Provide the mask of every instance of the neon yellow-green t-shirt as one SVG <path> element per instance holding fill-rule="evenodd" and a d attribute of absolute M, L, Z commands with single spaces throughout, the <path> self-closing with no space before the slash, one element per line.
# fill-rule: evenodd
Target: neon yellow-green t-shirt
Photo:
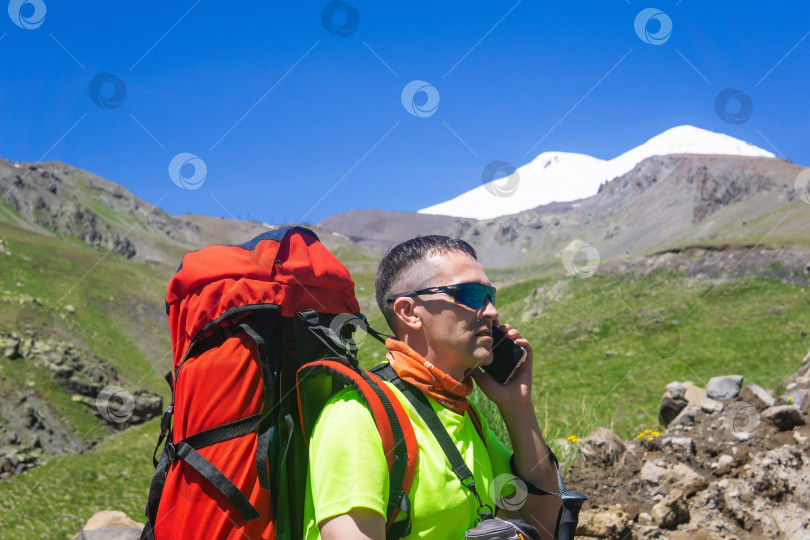
<path fill-rule="evenodd" d="M 304 515 L 305 539 L 320 539 L 318 524 L 329 518 L 344 514 L 355 508 L 370 509 L 385 517 L 389 490 L 389 475 L 380 437 L 369 410 L 355 388 L 347 388 L 335 395 L 324 408 L 315 425 L 309 448 L 309 469 Z M 464 538 L 464 532 L 474 526 L 478 505 L 473 495 L 460 484 L 438 442 L 408 400 L 396 388 L 389 384 L 404 407 L 413 425 L 419 450 L 419 456 L 413 483 L 409 493 L 412 504 L 412 531 L 408 538 L 428 538 L 439 539 Z M 486 442 L 485 446 L 468 415 L 460 416 L 428 398 L 475 478 L 476 488 L 483 501 L 495 510 L 491 489 L 494 477 L 510 473 L 509 461 L 510 452 L 489 429 L 482 415 L 478 414 Z"/>

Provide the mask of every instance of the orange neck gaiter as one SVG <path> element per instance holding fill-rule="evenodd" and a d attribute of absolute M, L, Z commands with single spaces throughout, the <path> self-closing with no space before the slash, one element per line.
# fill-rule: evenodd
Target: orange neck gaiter
<path fill-rule="evenodd" d="M 469 404 L 467 397 L 473 392 L 473 380 L 468 376 L 464 382 L 460 382 L 440 370 L 417 353 L 404 342 L 389 338 L 385 341 L 388 351 L 387 358 L 390 364 L 400 378 L 418 388 L 447 408 L 460 415 L 464 415 Z"/>

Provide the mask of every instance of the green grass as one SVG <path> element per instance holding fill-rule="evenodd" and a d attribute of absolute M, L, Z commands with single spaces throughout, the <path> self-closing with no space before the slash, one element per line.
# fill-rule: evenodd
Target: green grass
<path fill-rule="evenodd" d="M 520 299 L 528 288 L 524 283 L 507 288 L 498 296 L 502 321 L 513 321 L 535 347 L 534 371 L 535 385 L 541 396 L 549 396 L 548 418 L 563 434 L 582 436 L 599 425 L 613 428 L 621 436 L 628 439 L 642 429 L 657 426 L 657 410 L 665 384 L 674 380 L 689 380 L 703 386 L 711 376 L 738 373 L 767 388 L 774 387 L 797 368 L 810 343 L 810 290 L 759 277 L 745 277 L 722 283 L 698 282 L 677 273 L 657 272 L 645 277 L 626 275 L 597 275 L 587 279 L 567 278 L 567 290 L 559 300 L 550 302 L 533 321 L 519 322 L 528 305 Z M 588 426 L 581 421 L 583 410 L 588 411 Z M 540 403 L 534 403 L 539 414 L 543 408 Z"/>
<path fill-rule="evenodd" d="M 121 215 L 113 211 L 110 207 L 94 198 L 92 196 L 84 199 L 82 202 L 88 206 L 92 211 L 105 220 L 113 224 L 124 225 L 129 225 L 123 220 Z"/>
<path fill-rule="evenodd" d="M 61 539 L 72 538 L 95 512 L 112 509 L 123 511 L 137 522 L 145 523 L 143 512 L 152 472 L 151 456 L 160 422 L 156 419 L 145 424 L 131 428 L 108 439 L 95 450 L 86 454 L 63 457 L 50 457 L 47 462 L 22 474 L 3 481 L 0 493 L 0 538 L 44 538 Z"/>

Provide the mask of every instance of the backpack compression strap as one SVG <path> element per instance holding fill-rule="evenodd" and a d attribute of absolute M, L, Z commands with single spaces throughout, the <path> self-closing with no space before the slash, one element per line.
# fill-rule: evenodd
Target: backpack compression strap
<path fill-rule="evenodd" d="M 172 462 L 182 460 L 203 476 L 228 499 L 247 523 L 262 516 L 233 482 L 197 451 L 201 448 L 238 437 L 257 431 L 256 469 L 259 483 L 262 488 L 269 489 L 269 477 L 267 473 L 267 458 L 269 443 L 270 415 L 275 397 L 275 383 L 272 367 L 278 363 L 280 339 L 270 339 L 275 346 L 269 349 L 264 334 L 277 331 L 278 325 L 272 324 L 270 330 L 263 328 L 261 333 L 246 320 L 240 319 L 244 315 L 259 311 L 268 311 L 272 314 L 278 313 L 278 306 L 273 304 L 244 305 L 228 311 L 201 329 L 192 341 L 173 378 L 170 371 L 165 377 L 172 391 L 172 403 L 164 413 L 161 423 L 161 431 L 153 459 L 156 470 L 151 483 L 146 510 L 147 523 L 142 534 L 141 539 L 153 539 L 158 509 L 168 468 Z M 264 397 L 262 412 L 194 434 L 179 442 L 173 444 L 171 422 L 174 406 L 174 392 L 181 369 L 187 360 L 221 344 L 239 332 L 245 332 L 257 347 Z M 164 438 L 168 439 L 159 460 L 154 459 Z M 227 323 L 236 319 L 236 323 L 228 328 Z"/>
<path fill-rule="evenodd" d="M 376 376 L 357 367 L 350 366 L 338 360 L 325 359 L 309 363 L 298 370 L 297 377 L 299 416 L 304 439 L 308 443 L 311 426 L 306 426 L 301 393 L 301 383 L 313 373 L 323 373 L 345 384 L 349 384 L 356 388 L 371 409 L 372 416 L 381 438 L 390 476 L 390 487 L 387 514 L 386 539 L 402 538 L 410 533 L 410 518 L 411 504 L 407 494 L 412 484 L 418 457 L 418 449 L 415 435 L 410 420 L 401 404 L 391 390 Z M 400 511 L 405 513 L 405 520 L 395 521 Z"/>

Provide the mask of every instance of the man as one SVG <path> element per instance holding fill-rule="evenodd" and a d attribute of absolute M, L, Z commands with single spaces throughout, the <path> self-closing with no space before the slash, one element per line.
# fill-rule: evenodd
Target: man
<path fill-rule="evenodd" d="M 502 387 L 478 368 L 492 361 L 492 327 L 498 323 L 498 312 L 494 305 L 494 291 L 472 247 L 464 241 L 441 236 L 429 236 L 412 239 L 392 248 L 381 261 L 376 280 L 376 300 L 397 340 L 387 340 L 388 360 L 399 376 L 424 392 L 474 476 L 482 501 L 494 508 L 493 478 L 510 473 L 509 452 L 482 421 L 485 445 L 466 411 L 473 378 L 485 395 L 497 405 L 507 427 L 514 451 L 515 473 L 526 482 L 552 492 L 558 492 L 556 474 L 531 403 L 532 347 L 515 328 L 503 324 L 507 337 L 528 351 L 526 359 L 510 383 Z M 388 472 L 380 439 L 369 411 L 352 388 L 337 394 L 325 407 L 315 427 L 310 444 L 310 471 L 306 497 L 305 523 L 307 539 L 384 540 L 388 485 Z M 409 496 L 412 502 L 412 531 L 408 538 L 462 539 L 465 531 L 475 526 L 478 504 L 471 493 L 460 484 L 438 442 L 405 397 L 392 386 L 413 423 L 419 449 L 419 463 Z M 518 512 L 499 512 L 498 517 L 522 518 L 536 527 L 544 539 L 552 538 L 560 506 L 558 498 L 530 494 Z M 456 288 L 442 288 L 460 284 L 479 284 L 465 287 L 479 293 L 461 296 Z"/>

